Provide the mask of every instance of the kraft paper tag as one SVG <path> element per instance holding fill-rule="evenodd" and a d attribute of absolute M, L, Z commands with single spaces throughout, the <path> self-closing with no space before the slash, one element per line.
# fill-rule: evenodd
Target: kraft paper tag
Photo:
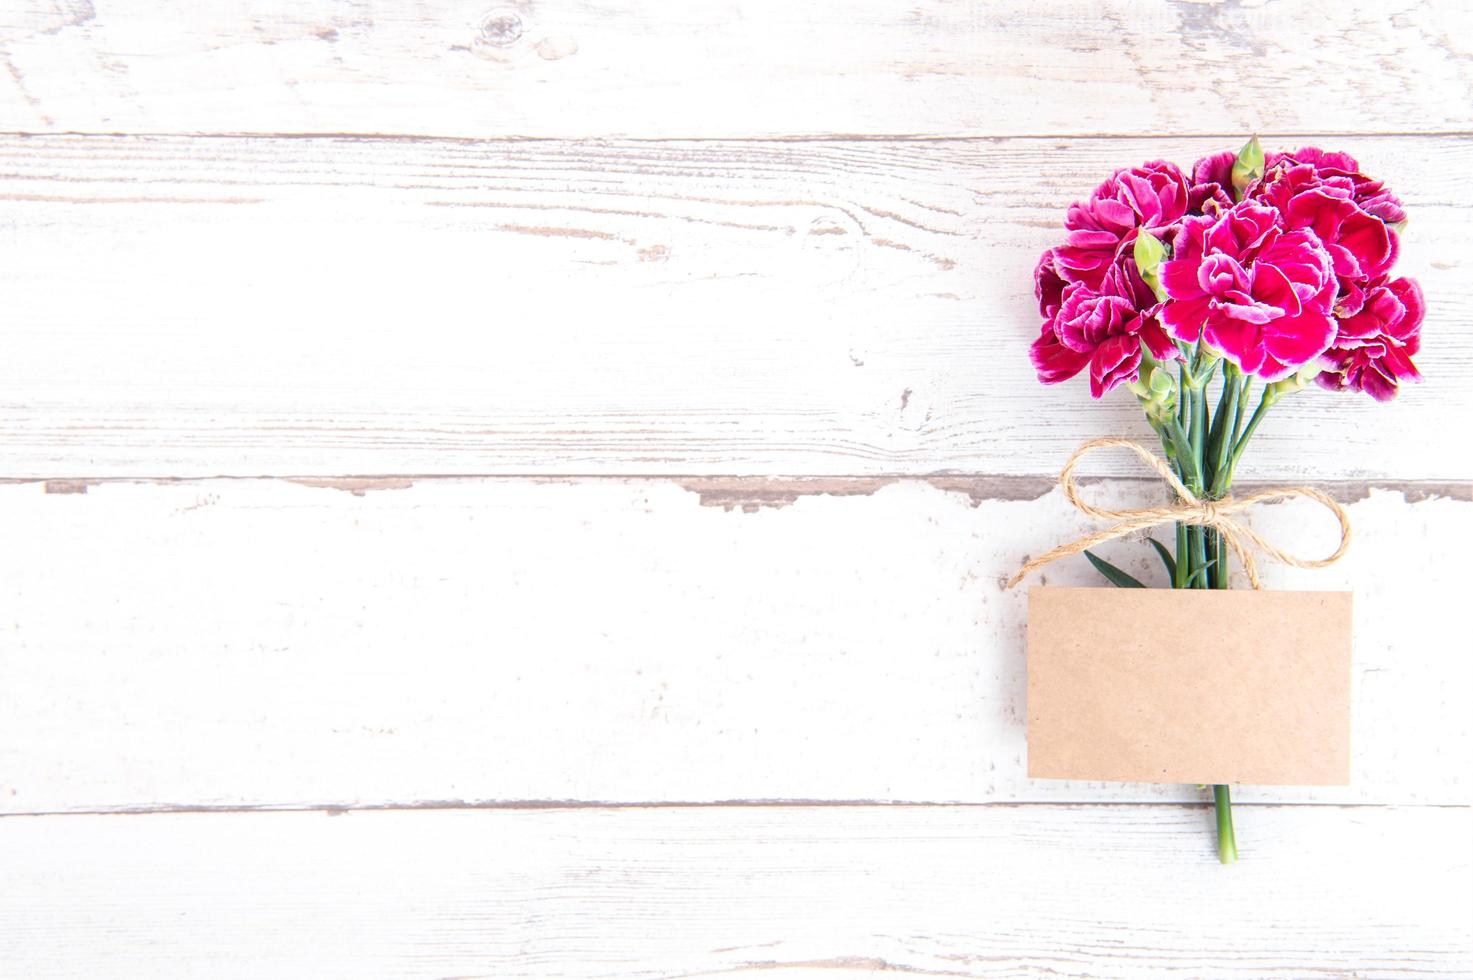
<path fill-rule="evenodd" d="M 1347 592 L 1299 592 L 1094 588 L 1037 588 L 1030 590 L 1028 616 L 1028 776 L 1097 781 L 1272 785 L 1348 785 L 1350 775 L 1350 694 L 1351 594 Z"/>

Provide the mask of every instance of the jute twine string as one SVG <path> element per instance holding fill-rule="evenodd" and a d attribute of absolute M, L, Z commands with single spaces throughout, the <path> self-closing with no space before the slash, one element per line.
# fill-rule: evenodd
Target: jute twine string
<path fill-rule="evenodd" d="M 1026 562 L 1006 585 L 1012 589 L 1030 573 L 1049 563 L 1143 529 L 1169 523 L 1197 525 L 1216 530 L 1237 555 L 1254 590 L 1263 588 L 1251 548 L 1276 561 L 1297 568 L 1322 568 L 1339 560 L 1350 546 L 1351 530 L 1348 515 L 1336 501 L 1320 491 L 1308 486 L 1292 486 L 1261 490 L 1244 496 L 1210 500 L 1199 498 L 1180 481 L 1168 464 L 1142 445 L 1126 439 L 1106 438 L 1086 442 L 1072 455 L 1059 477 L 1066 499 L 1081 512 L 1093 518 L 1117 522 Z M 1074 471 L 1088 454 L 1106 448 L 1127 448 L 1156 472 L 1177 495 L 1177 503 L 1153 508 L 1113 510 L 1095 506 L 1082 499 Z M 1340 544 L 1333 554 L 1321 559 L 1300 559 L 1269 543 L 1235 516 L 1259 503 L 1298 497 L 1316 501 L 1335 515 L 1340 527 Z"/>

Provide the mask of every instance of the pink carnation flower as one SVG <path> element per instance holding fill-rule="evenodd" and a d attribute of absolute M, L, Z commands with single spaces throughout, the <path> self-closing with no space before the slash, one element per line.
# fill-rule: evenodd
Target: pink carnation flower
<path fill-rule="evenodd" d="M 1292 153 L 1274 153 L 1267 157 L 1265 167 L 1265 182 L 1271 181 L 1275 169 L 1308 165 L 1322 182 L 1346 189 L 1352 201 L 1369 214 L 1389 224 L 1396 224 L 1406 219 L 1406 214 L 1401 202 L 1383 183 L 1360 172 L 1358 162 L 1347 153 L 1328 152 L 1315 147 L 1304 147 Z"/>
<path fill-rule="evenodd" d="M 1049 248 L 1041 256 L 1034 270 L 1035 288 L 1035 295 L 1038 301 L 1040 313 L 1044 318 L 1052 320 L 1062 302 L 1062 295 L 1067 282 L 1059 275 L 1055 265 L 1054 250 Z"/>
<path fill-rule="evenodd" d="M 1270 381 L 1281 380 L 1323 354 L 1337 335 L 1331 312 L 1338 287 L 1331 256 L 1311 229 L 1284 230 L 1277 210 L 1251 202 L 1242 202 L 1218 217 L 1202 216 L 1187 219 L 1175 241 L 1173 257 L 1160 266 L 1161 284 L 1171 300 L 1162 307 L 1160 317 L 1171 336 L 1192 344 L 1200 338 L 1244 371 Z"/>
<path fill-rule="evenodd" d="M 1115 172 L 1085 200 L 1069 207 L 1066 242 L 1043 254 L 1035 270 L 1035 291 L 1043 324 L 1029 354 L 1042 382 L 1056 384 L 1087 370 L 1095 397 L 1138 377 L 1145 352 L 1162 361 L 1182 356 L 1173 341 L 1202 345 L 1253 375 L 1275 383 L 1310 365 L 1320 368 L 1319 383 L 1327 388 L 1363 390 L 1382 400 L 1393 397 L 1401 383 L 1420 380 L 1411 356 L 1418 352 L 1424 308 L 1420 289 L 1411 279 L 1389 279 L 1399 251 L 1399 225 L 1406 217 L 1400 201 L 1380 182 L 1362 173 L 1353 156 L 1310 147 L 1263 157 L 1263 174 L 1237 192 L 1232 177 L 1240 155 L 1225 151 L 1197 159 L 1188 176 L 1169 162 L 1155 161 Z M 1143 280 L 1133 261 L 1141 228 L 1172 244 L 1158 271 L 1163 302 Z"/>
<path fill-rule="evenodd" d="M 1275 167 L 1254 191 L 1257 202 L 1271 206 L 1280 212 L 1286 229 L 1311 229 L 1331 255 L 1339 285 L 1336 313 L 1342 317 L 1360 311 L 1370 284 L 1383 278 L 1394 262 L 1399 251 L 1396 237 L 1382 220 L 1372 215 L 1355 203 L 1352 188 L 1341 180 L 1325 180 L 1310 164 Z"/>
<path fill-rule="evenodd" d="M 1068 209 L 1065 224 L 1069 232 L 1066 244 L 1056 250 L 1056 264 L 1064 278 L 1097 288 L 1114 262 L 1121 245 L 1134 240 L 1137 229 L 1146 228 L 1164 239 L 1172 234 L 1187 211 L 1189 194 L 1186 179 L 1178 167 L 1168 162 L 1154 161 L 1138 167 L 1119 170 L 1100 185 L 1086 202 L 1076 202 Z"/>
<path fill-rule="evenodd" d="M 1088 362 L 1089 354 L 1075 351 L 1063 345 L 1055 332 L 1055 326 L 1064 293 L 1069 286 L 1059 273 L 1055 263 L 1055 250 L 1049 249 L 1044 252 L 1035 268 L 1035 292 L 1043 322 L 1040 335 L 1030 349 L 1030 358 L 1042 382 L 1048 384 L 1059 383 L 1075 376 Z"/>
<path fill-rule="evenodd" d="M 1340 321 L 1337 338 L 1322 360 L 1327 369 L 1315 378 L 1320 385 L 1333 390 L 1358 389 L 1381 401 L 1394 399 L 1400 383 L 1420 381 L 1420 375 L 1411 359 L 1420 349 L 1420 329 L 1425 313 L 1424 299 L 1419 285 L 1411 278 L 1404 277 L 1388 282 L 1384 280 L 1371 289 L 1361 311 Z"/>
<path fill-rule="evenodd" d="M 1088 366 L 1092 396 L 1098 398 L 1120 384 L 1135 380 L 1139 375 L 1143 343 L 1159 361 L 1175 358 L 1180 355 L 1156 318 L 1157 298 L 1142 280 L 1132 257 L 1122 253 L 1103 275 L 1098 290 L 1083 282 L 1069 282 L 1062 290 L 1060 304 L 1050 312 L 1044 301 L 1058 273 L 1051 270 L 1036 274 L 1042 311 L 1046 317 L 1040 336 L 1031 347 L 1030 356 L 1041 381 L 1052 384 L 1067 380 Z"/>

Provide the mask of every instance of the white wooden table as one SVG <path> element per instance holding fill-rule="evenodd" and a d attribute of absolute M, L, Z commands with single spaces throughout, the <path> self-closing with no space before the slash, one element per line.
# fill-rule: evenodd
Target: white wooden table
<path fill-rule="evenodd" d="M 1388 2 L 701 2 L 274 0 L 227 4 L 5 0 L 0 7 L 0 976 L 419 977 L 925 976 L 1469 976 L 1473 971 L 1473 671 L 1466 608 L 1473 515 L 1473 236 L 1473 16 L 1456 0 Z M 1069 203 L 1115 166 L 1236 146 L 1252 130 L 1272 145 L 1344 147 L 1394 184 L 1412 213 L 1401 264 L 1430 299 L 1421 385 L 1390 406 L 1312 393 L 1288 403 L 1258 441 L 1246 480 L 1313 480 L 1348 504 L 1358 535 L 1349 559 L 1322 573 L 1268 570 L 1272 587 L 1356 589 L 1354 783 L 1346 790 L 1240 789 L 1240 865 L 1216 864 L 1209 807 L 1195 788 L 1030 782 L 1024 774 L 1022 596 L 1000 586 L 1024 556 L 1085 529 L 1051 485 L 1066 454 L 1085 437 L 1141 432 L 1130 398 L 1091 403 L 1084 385 L 1038 388 L 1024 354 L 1036 329 L 1029 273 Z M 1254 518 L 1275 539 L 1313 552 L 1331 533 L 1286 505 Z M 1124 503 L 1154 493 L 1120 461 L 1094 489 Z M 1048 572 L 1049 582 L 1096 584 L 1077 560 Z M 1121 543 L 1106 553 L 1148 575 L 1145 548 Z"/>

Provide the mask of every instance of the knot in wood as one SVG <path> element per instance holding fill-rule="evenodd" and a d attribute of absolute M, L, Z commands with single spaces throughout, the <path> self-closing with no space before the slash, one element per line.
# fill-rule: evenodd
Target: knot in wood
<path fill-rule="evenodd" d="M 524 34 L 525 27 L 519 14 L 514 11 L 502 8 L 488 13 L 481 19 L 477 43 L 497 47 L 508 47 L 516 43 Z"/>

